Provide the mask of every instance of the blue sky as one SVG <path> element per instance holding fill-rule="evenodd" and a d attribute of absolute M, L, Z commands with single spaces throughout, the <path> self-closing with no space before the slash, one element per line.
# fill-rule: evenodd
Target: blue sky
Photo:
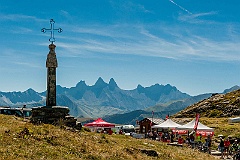
<path fill-rule="evenodd" d="M 0 0 L 0 73 L 1 77 L 0 84 L 0 91 L 24 91 L 31 87 L 37 91 L 44 91 L 46 87 L 46 70 L 45 63 L 48 52 L 50 33 L 42 33 L 41 28 L 50 28 L 50 18 L 55 20 L 55 28 L 62 27 L 63 33 L 55 33 L 55 44 L 59 67 L 57 69 L 57 84 L 67 87 L 75 86 L 81 80 L 85 80 L 87 85 L 93 85 L 100 76 L 107 82 L 113 77 L 121 89 L 134 89 L 139 84 L 146 87 L 157 83 L 166 85 L 170 84 L 177 87 L 181 91 L 193 95 L 210 92 L 220 92 L 235 85 L 239 85 L 240 73 L 240 1 L 236 0 L 153 0 L 149 1 L 143 0 L 84 0 L 80 1 L 74 0 L 67 1 L 62 0 L 54 1 L 11 0 L 11 1 Z"/>

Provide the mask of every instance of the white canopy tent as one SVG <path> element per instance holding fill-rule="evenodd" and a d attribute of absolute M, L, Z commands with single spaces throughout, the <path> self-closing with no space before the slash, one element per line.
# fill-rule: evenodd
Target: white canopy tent
<path fill-rule="evenodd" d="M 175 129 L 182 130 L 193 130 L 195 125 L 195 120 L 197 119 L 193 119 L 192 121 L 184 125 L 180 126 L 179 126 Z M 199 122 L 198 123 L 197 131 L 206 131 L 213 132 L 214 130 L 214 129 L 202 124 L 203 123 Z"/>
<path fill-rule="evenodd" d="M 179 127 L 182 125 L 178 124 L 170 119 L 167 119 L 167 120 L 162 123 L 158 124 L 160 125 L 155 125 L 151 127 L 154 128 L 164 128 L 162 129 L 170 128 L 174 128 Z"/>

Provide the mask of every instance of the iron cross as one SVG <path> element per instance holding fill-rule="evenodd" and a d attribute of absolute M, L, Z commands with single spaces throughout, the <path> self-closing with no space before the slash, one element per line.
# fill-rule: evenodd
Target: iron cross
<path fill-rule="evenodd" d="M 54 29 L 54 24 L 55 22 L 52 18 L 50 21 L 51 28 L 50 29 L 42 28 L 41 31 L 45 33 L 46 31 L 50 31 L 51 32 L 51 36 L 49 40 L 53 45 L 53 42 L 55 42 L 54 33 L 54 31 L 58 31 L 60 33 L 64 30 L 60 29 L 62 28 Z"/>

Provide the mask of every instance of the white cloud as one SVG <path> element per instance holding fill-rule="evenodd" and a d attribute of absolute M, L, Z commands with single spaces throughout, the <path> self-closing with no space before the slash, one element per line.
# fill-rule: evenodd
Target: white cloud
<path fill-rule="evenodd" d="M 69 22 L 73 22 L 73 20 L 74 22 L 73 17 L 68 11 L 64 10 L 60 10 L 60 15 L 62 15 L 65 19 L 66 20 Z"/>
<path fill-rule="evenodd" d="M 182 30 L 183 26 L 174 26 L 154 24 L 145 26 L 144 24 L 126 24 L 102 25 L 98 24 L 92 25 L 82 25 L 80 26 L 65 24 L 67 34 L 58 35 L 57 40 L 57 45 L 65 52 L 64 56 L 75 57 L 81 55 L 98 55 L 102 53 L 107 54 L 130 54 L 142 56 L 151 56 L 178 59 L 196 59 L 216 61 L 233 61 L 240 60 L 238 53 L 238 47 L 240 43 L 240 40 L 237 35 L 235 24 L 228 25 L 226 28 L 226 32 L 231 39 L 218 40 L 217 38 L 210 39 L 203 35 L 197 34 L 191 30 L 184 29 L 184 33 Z M 21 15 L 4 15 L 0 14 L 0 19 L 11 20 L 29 19 L 38 21 L 39 19 L 33 16 Z M 180 19 L 194 21 L 200 17 L 217 14 L 216 12 L 210 12 L 208 13 L 202 13 L 185 16 L 180 16 Z M 25 32 L 31 32 L 31 29 L 20 27 L 18 31 Z M 62 10 L 62 13 L 68 15 L 68 12 Z M 48 36 L 50 35 L 42 34 L 42 36 Z M 47 45 L 47 42 L 43 44 Z M 44 45 L 42 44 L 36 44 L 39 45 Z M 168 36 L 163 36 L 164 34 Z"/>
<path fill-rule="evenodd" d="M 28 62 L 17 61 L 13 61 L 13 64 L 17 65 L 22 66 L 33 68 L 44 68 L 42 66 L 34 64 L 34 63 L 28 61 Z"/>
<path fill-rule="evenodd" d="M 214 11 L 210 11 L 212 12 L 201 13 L 191 14 L 185 15 L 187 14 L 179 14 L 178 20 L 181 21 L 187 22 L 190 23 L 202 24 L 206 23 L 210 24 L 213 23 L 217 23 L 213 20 L 207 20 L 203 19 L 204 17 L 209 16 L 217 15 L 218 13 Z"/>
<path fill-rule="evenodd" d="M 110 1 L 110 3 L 116 12 L 117 11 L 118 11 L 124 14 L 127 13 L 131 13 L 133 14 L 137 12 L 148 13 L 153 13 L 153 12 L 147 9 L 146 9 L 144 5 L 138 3 L 134 3 L 130 1 L 127 0 L 123 1 L 125 0 L 120 1 L 116 1 L 112 0 L 114 1 Z"/>
<path fill-rule="evenodd" d="M 200 35 L 189 34 L 188 36 L 179 36 L 182 34 L 176 30 L 172 30 L 172 35 L 179 35 L 171 39 L 162 38 L 160 34 L 152 33 L 143 26 L 135 26 L 131 25 L 134 31 L 132 32 L 127 30 L 127 26 L 125 25 L 116 27 L 115 25 L 111 26 L 87 26 L 79 28 L 76 32 L 72 32 L 76 35 L 73 37 L 69 36 L 63 39 L 67 39 L 70 37 L 69 42 L 58 42 L 59 47 L 69 52 L 66 56 L 77 56 L 80 54 L 98 54 L 102 53 L 113 54 L 130 54 L 142 56 L 150 56 L 170 58 L 177 59 L 185 59 L 192 60 L 197 59 L 215 61 L 233 61 L 240 60 L 240 58 L 238 55 L 238 46 L 240 45 L 240 41 L 235 39 L 230 41 L 225 40 L 219 41 L 216 39 L 209 39 Z M 86 33 L 86 36 L 82 37 L 81 33 Z M 72 39 L 76 39 L 73 42 Z M 121 28 L 121 31 L 118 30 Z"/>
<path fill-rule="evenodd" d="M 32 16 L 21 14 L 4 14 L 0 13 L 0 21 L 4 21 L 6 20 L 13 21 L 17 21 L 30 20 L 40 22 L 44 22 L 49 21 L 45 19 L 41 19 L 34 16 Z"/>
<path fill-rule="evenodd" d="M 33 60 L 29 61 L 30 58 L 28 57 L 34 56 L 34 54 L 30 52 L 25 51 L 26 52 L 22 53 L 24 51 L 21 51 L 14 49 L 4 49 L 1 51 L 0 62 L 3 65 L 10 65 L 9 69 L 16 69 L 16 70 L 23 67 L 29 67 L 38 68 L 42 68 L 41 66 L 36 63 L 33 63 Z M 16 68 L 15 64 L 19 66 Z M 29 54 L 28 56 L 26 55 Z"/>
<path fill-rule="evenodd" d="M 192 17 L 197 17 L 210 16 L 218 14 L 218 12 L 214 11 L 210 11 L 212 12 L 201 13 L 197 13 L 192 15 Z"/>
<path fill-rule="evenodd" d="M 10 30 L 11 33 L 23 34 L 26 34 L 32 32 L 33 30 L 29 28 L 23 27 L 17 27 Z"/>

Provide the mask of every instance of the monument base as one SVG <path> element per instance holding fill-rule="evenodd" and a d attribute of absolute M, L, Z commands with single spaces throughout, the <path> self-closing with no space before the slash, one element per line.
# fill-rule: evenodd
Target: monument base
<path fill-rule="evenodd" d="M 58 125 L 65 125 L 71 127 L 75 127 L 77 119 L 76 119 L 72 116 L 69 115 L 69 111 L 70 111 L 68 107 L 62 106 L 43 106 L 41 107 L 36 107 L 32 108 L 32 113 L 31 122 L 35 124 L 42 123 Z"/>

